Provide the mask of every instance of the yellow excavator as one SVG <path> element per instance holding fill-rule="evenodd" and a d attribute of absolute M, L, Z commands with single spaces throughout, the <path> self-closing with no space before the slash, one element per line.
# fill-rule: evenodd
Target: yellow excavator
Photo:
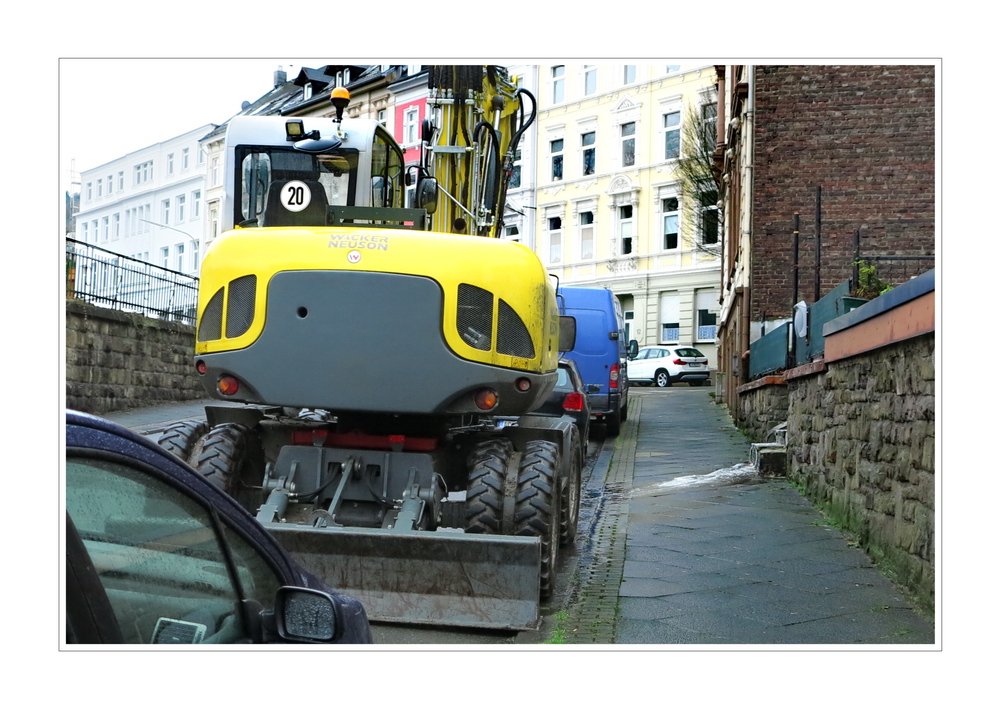
<path fill-rule="evenodd" d="M 552 280 L 530 248 L 497 238 L 502 222 L 507 178 L 519 139 L 535 115 L 534 97 L 513 85 L 501 67 L 452 66 L 429 69 L 428 119 L 422 125 L 420 162 L 406 169 L 402 150 L 382 124 L 342 117 L 350 98 L 343 88 L 332 92 L 333 118 L 236 117 L 228 124 L 225 147 L 225 230 L 206 252 L 201 270 L 194 365 L 210 396 L 226 403 L 206 408 L 206 422 L 183 421 L 165 430 L 159 441 L 248 507 L 297 559 L 339 590 L 359 598 L 374 621 L 517 629 L 537 628 L 541 600 L 551 593 L 558 547 L 572 543 L 578 508 L 585 443 L 570 419 L 530 415 L 554 387 L 559 354 L 573 348 L 574 321 L 560 316 Z"/>

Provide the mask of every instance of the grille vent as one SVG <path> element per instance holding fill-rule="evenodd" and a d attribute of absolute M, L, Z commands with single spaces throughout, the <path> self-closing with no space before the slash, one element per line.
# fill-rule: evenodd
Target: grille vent
<path fill-rule="evenodd" d="M 515 311 L 504 301 L 500 298 L 498 315 L 497 352 L 516 357 L 535 358 L 535 349 L 528 329 Z"/>
<path fill-rule="evenodd" d="M 232 280 L 229 285 L 228 303 L 226 321 L 226 338 L 235 338 L 247 332 L 253 322 L 255 310 L 255 298 L 257 279 L 256 275 L 248 275 Z"/>
<path fill-rule="evenodd" d="M 221 339 L 221 328 L 223 295 L 224 291 L 220 288 L 212 297 L 206 307 L 202 315 L 198 333 L 198 340 L 202 342 Z"/>
<path fill-rule="evenodd" d="M 490 350 L 492 346 L 493 302 L 493 294 L 489 291 L 467 284 L 460 284 L 458 290 L 458 301 L 457 328 L 462 339 L 472 347 L 481 350 Z"/>

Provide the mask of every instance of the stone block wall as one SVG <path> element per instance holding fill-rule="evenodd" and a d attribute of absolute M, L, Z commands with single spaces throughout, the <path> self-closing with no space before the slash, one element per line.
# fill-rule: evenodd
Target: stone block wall
<path fill-rule="evenodd" d="M 789 391 L 782 377 L 767 377 L 739 388 L 739 409 L 735 417 L 735 424 L 753 442 L 766 442 L 768 431 L 787 420 L 789 405 Z"/>
<path fill-rule="evenodd" d="M 180 323 L 150 318 L 100 307 L 69 299 L 66 303 L 66 407 L 96 414 L 178 401 L 204 398 L 206 394 L 194 372 L 192 363 L 194 328 Z"/>
<path fill-rule="evenodd" d="M 788 477 L 805 487 L 806 495 L 843 527 L 857 535 L 862 548 L 907 587 L 928 610 L 934 607 L 935 532 L 935 386 L 934 333 L 930 333 L 829 364 L 824 373 L 788 380 Z"/>

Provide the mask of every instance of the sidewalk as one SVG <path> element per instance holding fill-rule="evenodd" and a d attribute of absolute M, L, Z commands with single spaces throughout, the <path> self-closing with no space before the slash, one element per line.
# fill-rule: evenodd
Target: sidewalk
<path fill-rule="evenodd" d="M 713 403 L 706 389 L 678 386 L 667 389 L 635 388 L 629 419 L 615 450 L 616 461 L 635 460 L 630 480 L 621 481 L 630 490 L 624 524 L 627 534 L 613 643 L 619 644 L 934 644 L 934 624 L 921 618 L 898 590 L 841 532 L 826 524 L 817 510 L 786 479 L 763 479 L 744 462 L 749 461 L 749 445 L 733 425 L 725 409 Z"/>
<path fill-rule="evenodd" d="M 158 434 L 167 426 L 178 421 L 193 419 L 205 421 L 205 405 L 232 406 L 243 406 L 241 405 L 231 405 L 212 399 L 206 399 L 170 403 L 137 409 L 112 412 L 100 415 L 104 418 L 124 426 L 144 436 L 156 439 Z"/>

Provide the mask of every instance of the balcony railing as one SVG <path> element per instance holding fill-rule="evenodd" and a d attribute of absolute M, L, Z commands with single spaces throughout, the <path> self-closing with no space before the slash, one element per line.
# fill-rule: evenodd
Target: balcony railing
<path fill-rule="evenodd" d="M 197 305 L 198 278 L 109 251 L 93 245 L 71 239 L 66 239 L 66 260 L 67 298 L 73 298 L 106 307 L 156 318 L 172 320 L 194 325 Z"/>

